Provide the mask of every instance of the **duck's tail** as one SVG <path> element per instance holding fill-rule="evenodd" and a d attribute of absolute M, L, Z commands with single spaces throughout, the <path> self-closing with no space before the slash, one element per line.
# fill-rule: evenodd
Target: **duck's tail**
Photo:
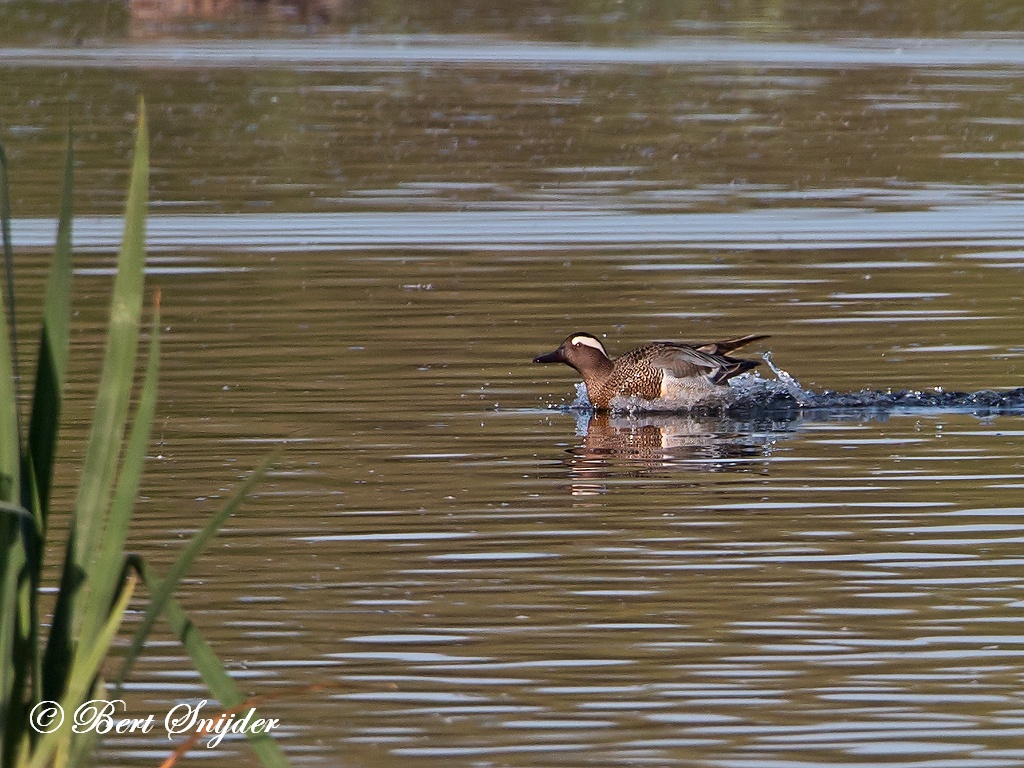
<path fill-rule="evenodd" d="M 769 334 L 752 334 L 732 339 L 706 343 L 696 346 L 699 351 L 708 353 L 714 355 L 726 355 L 735 350 L 757 341 L 770 338 Z"/>

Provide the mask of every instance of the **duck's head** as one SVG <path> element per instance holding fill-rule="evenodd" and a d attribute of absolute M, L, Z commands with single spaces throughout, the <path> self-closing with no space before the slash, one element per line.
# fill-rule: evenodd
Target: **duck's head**
<path fill-rule="evenodd" d="M 551 352 L 533 358 L 533 363 L 565 363 L 581 373 L 601 370 L 608 366 L 610 360 L 601 342 L 594 336 L 588 333 L 576 332 L 567 337 L 558 348 Z"/>

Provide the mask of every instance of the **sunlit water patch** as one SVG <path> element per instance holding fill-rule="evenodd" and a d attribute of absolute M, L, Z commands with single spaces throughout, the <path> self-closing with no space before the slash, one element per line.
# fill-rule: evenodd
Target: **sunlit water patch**
<path fill-rule="evenodd" d="M 881 212 L 852 209 L 784 208 L 736 213 L 692 214 L 609 211 L 472 211 L 376 213 L 215 214 L 152 214 L 147 229 L 147 246 L 150 252 L 197 248 L 260 251 L 380 249 L 384 248 L 525 250 L 558 247 L 581 249 L 620 247 L 695 247 L 718 250 L 817 250 L 830 248 L 854 251 L 882 246 L 1007 247 L 1024 245 L 1019 223 L 1024 217 L 1024 203 L 1013 201 L 978 201 L 973 205 L 939 206 L 927 211 Z M 76 219 L 74 240 L 77 251 L 110 251 L 119 244 L 123 225 L 118 217 L 82 217 Z M 11 225 L 15 246 L 23 248 L 52 247 L 56 229 L 53 219 L 15 219 Z M 935 264 L 926 261 L 899 259 L 856 259 L 813 263 L 810 268 L 824 270 L 865 269 L 923 269 Z M 990 257 L 982 252 L 971 257 L 1012 266 L 1002 251 Z"/>
<path fill-rule="evenodd" d="M 51 66 L 72 61 L 78 66 L 122 68 L 127 65 L 183 69 L 216 67 L 249 69 L 273 66 L 299 67 L 324 71 L 353 68 L 399 66 L 464 65 L 518 68 L 535 67 L 585 68 L 648 65 L 751 65 L 786 68 L 883 67 L 1010 67 L 1024 64 L 1024 57 L 1015 42 L 991 37 L 876 39 L 867 37 L 831 40 L 828 44 L 813 42 L 757 42 L 730 37 L 696 36 L 668 38 L 649 44 L 628 47 L 542 43 L 473 35 L 431 36 L 376 36 L 362 35 L 307 40 L 178 42 L 173 45 L 117 46 L 52 50 L 45 48 L 8 48 L 4 58 L 21 66 Z M 791 84 L 806 85 L 810 77 L 790 78 Z M 909 106 L 908 102 L 898 100 L 897 106 Z"/>

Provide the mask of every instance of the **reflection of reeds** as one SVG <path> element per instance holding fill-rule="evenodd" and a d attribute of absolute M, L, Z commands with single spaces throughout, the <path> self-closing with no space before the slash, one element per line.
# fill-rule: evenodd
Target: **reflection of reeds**
<path fill-rule="evenodd" d="M 195 536 L 162 580 L 139 557 L 125 552 L 127 532 L 142 474 L 156 401 L 159 355 L 159 295 L 154 302 L 148 358 L 133 418 L 129 417 L 141 325 L 144 286 L 146 209 L 148 202 L 148 135 L 144 107 L 140 100 L 136 141 L 125 213 L 124 232 L 112 294 L 105 352 L 93 418 L 66 540 L 59 588 L 48 633 L 43 632 L 40 604 L 49 519 L 51 482 L 69 350 L 73 155 L 69 136 L 55 252 L 47 283 L 35 381 L 26 440 L 23 436 L 19 410 L 9 206 L 6 157 L 0 146 L 0 220 L 7 273 L 6 308 L 0 315 L 0 604 L 0 768 L 36 768 L 80 765 L 88 761 L 96 745 L 97 733 L 72 733 L 73 715 L 84 701 L 107 698 L 102 669 L 138 580 L 145 582 L 150 595 L 144 617 L 122 662 L 117 685 L 126 678 L 158 614 L 168 619 L 212 693 L 228 708 L 245 701 L 224 668 L 171 595 L 193 561 L 267 467 L 269 460 L 252 475 L 232 501 Z M 252 734 L 249 739 L 265 766 L 284 766 L 288 763 L 270 736 Z M 54 719 L 52 731 L 32 717 L 44 710 L 64 713 L 62 724 Z"/>

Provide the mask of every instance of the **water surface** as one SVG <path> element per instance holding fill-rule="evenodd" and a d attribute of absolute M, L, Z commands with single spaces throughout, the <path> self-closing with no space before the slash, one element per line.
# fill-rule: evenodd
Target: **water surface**
<path fill-rule="evenodd" d="M 282 696 L 264 705 L 296 765 L 503 766 L 660 765 L 767 768 L 835 765 L 993 768 L 1022 762 L 1022 416 L 924 406 L 738 416 L 590 415 L 564 408 L 576 398 L 573 371 L 528 363 L 577 329 L 597 333 L 614 353 L 655 338 L 700 339 L 769 332 L 772 361 L 810 390 L 1005 391 L 1022 385 L 1022 116 L 1024 69 L 1016 36 L 752 41 L 718 28 L 714 35 L 586 45 L 475 37 L 324 37 L 295 41 L 135 43 L 102 48 L 11 48 L 0 62 L 0 118 L 10 159 L 26 326 L 37 311 L 68 103 L 77 131 L 77 292 L 64 493 L 69 500 L 92 390 L 136 92 L 146 92 L 154 138 L 149 284 L 163 292 L 164 357 L 161 405 L 133 547 L 163 567 L 272 445 L 286 443 L 283 462 L 196 568 L 180 598 L 247 692 Z M 136 717 L 206 695 L 175 642 L 163 635 L 142 660 L 128 694 Z M 164 738 L 112 738 L 103 759 L 110 765 L 152 764 L 169 750 Z M 245 745 L 229 742 L 202 756 L 206 765 L 252 765 Z"/>

